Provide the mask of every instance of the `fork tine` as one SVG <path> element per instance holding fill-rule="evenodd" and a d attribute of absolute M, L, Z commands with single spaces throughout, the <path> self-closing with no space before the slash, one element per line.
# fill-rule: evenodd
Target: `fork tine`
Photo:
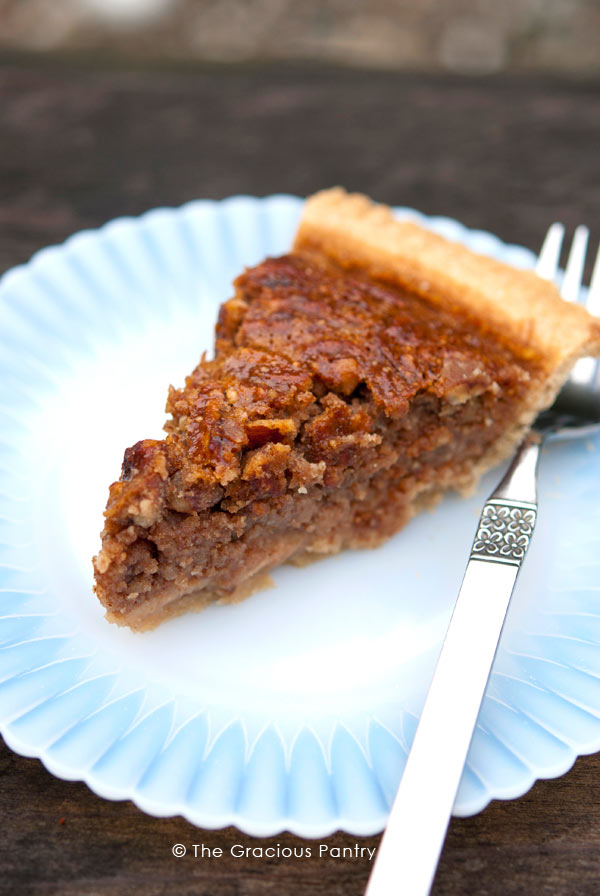
<path fill-rule="evenodd" d="M 569 379 L 564 389 L 567 396 L 571 387 L 571 400 L 577 402 L 581 405 L 582 400 L 595 403 L 592 413 L 597 417 L 598 409 L 598 399 L 600 384 L 600 363 L 596 358 L 584 357 L 577 361 L 570 374 Z M 580 290 L 585 257 L 586 246 L 589 234 L 585 227 L 577 229 L 585 232 L 579 239 L 579 247 L 576 247 L 577 231 L 575 233 L 563 285 L 562 297 L 572 301 L 576 301 L 576 295 Z M 587 310 L 590 314 L 600 315 L 600 248 L 595 260 L 592 278 L 584 303 Z M 570 296 L 564 295 L 564 285 L 572 268 L 572 280 L 568 289 L 572 290 Z"/>
<path fill-rule="evenodd" d="M 589 312 L 597 316 L 600 316 L 600 246 L 599 248 L 596 257 L 588 294 L 586 305 Z"/>
<path fill-rule="evenodd" d="M 553 280 L 557 273 L 564 234 L 564 227 L 560 222 L 555 222 L 550 227 L 547 233 L 538 258 L 535 269 L 537 274 L 544 279 Z"/>
<path fill-rule="evenodd" d="M 582 282 L 589 231 L 586 226 L 580 225 L 576 229 L 571 246 L 561 290 L 561 295 L 564 300 L 571 302 L 577 302 L 579 297 Z"/>

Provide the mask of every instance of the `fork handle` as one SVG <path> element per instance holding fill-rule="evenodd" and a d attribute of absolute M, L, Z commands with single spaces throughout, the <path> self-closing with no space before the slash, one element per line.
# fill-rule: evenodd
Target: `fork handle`
<path fill-rule="evenodd" d="M 404 771 L 366 892 L 366 896 L 426 896 L 432 884 L 456 794 L 513 589 L 533 531 L 537 513 L 536 476 L 541 442 L 537 436 L 530 435 L 521 444 L 506 475 L 483 507 L 468 564 Z"/>

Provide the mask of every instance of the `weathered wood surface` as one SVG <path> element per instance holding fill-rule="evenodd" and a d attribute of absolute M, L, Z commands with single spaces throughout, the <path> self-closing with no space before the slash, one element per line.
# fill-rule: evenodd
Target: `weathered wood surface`
<path fill-rule="evenodd" d="M 600 238 L 600 85 L 521 80 L 467 80 L 307 68 L 215 68 L 185 72 L 103 72 L 72 67 L 6 66 L 0 68 L 0 269 L 24 260 L 38 247 L 61 240 L 79 228 L 96 226 L 119 214 L 135 214 L 159 205 L 176 205 L 199 196 L 218 198 L 236 193 L 290 192 L 303 195 L 338 182 L 386 201 L 460 218 L 469 226 L 492 230 L 504 239 L 537 248 L 550 220 L 558 219 L 570 226 L 585 220 Z"/>
<path fill-rule="evenodd" d="M 560 219 L 570 227 L 583 220 L 600 239 L 600 85 L 523 80 L 489 81 L 451 80 L 312 68 L 215 68 L 192 71 L 123 72 L 11 59 L 0 63 L 0 271 L 25 260 L 37 249 L 121 214 L 135 214 L 159 205 L 176 205 L 194 197 L 290 192 L 302 195 L 337 182 L 392 203 L 410 205 L 429 213 L 447 214 L 536 249 L 550 221 Z M 350 896 L 362 894 L 369 870 L 367 861 L 316 857 L 288 859 L 233 858 L 228 852 L 233 844 L 303 846 L 311 844 L 285 834 L 270 841 L 255 841 L 232 829 L 219 832 L 199 831 L 180 819 L 153 819 L 130 804 L 101 801 L 82 784 L 55 780 L 38 761 L 15 756 L 0 741 L 0 893 L 153 896 L 174 892 L 199 896 Z M 435 886 L 435 894 L 596 894 L 600 888 L 600 756 L 580 758 L 565 778 L 539 783 L 521 800 L 494 804 L 475 818 L 452 821 Z M 331 846 L 375 846 L 379 839 L 340 835 L 321 841 Z M 222 848 L 219 859 L 193 859 L 193 843 Z M 177 860 L 170 851 L 175 842 L 188 846 L 188 855 Z"/>
<path fill-rule="evenodd" d="M 180 896 L 336 896 L 362 896 L 370 868 L 367 859 L 339 859 L 317 856 L 319 842 L 332 847 L 376 847 L 378 839 L 338 834 L 315 843 L 284 834 L 274 838 L 255 840 L 231 828 L 221 831 L 200 831 L 180 818 L 156 819 L 145 815 L 130 803 L 114 803 L 97 798 L 84 784 L 61 781 L 51 776 L 37 760 L 18 757 L 2 745 L 0 749 L 0 894 L 85 896 L 162 896 L 173 891 Z M 538 896 L 598 896 L 600 876 L 600 755 L 578 759 L 573 769 L 561 779 L 538 782 L 527 795 L 513 802 L 495 802 L 475 818 L 452 820 L 434 888 L 434 896 L 512 896 L 517 893 Z M 274 846 L 312 847 L 311 858 L 236 858 L 230 855 L 231 846 Z M 220 858 L 193 858 L 193 843 L 224 850 Z M 184 858 L 175 858 L 171 851 L 174 844 L 184 844 L 189 851 Z"/>

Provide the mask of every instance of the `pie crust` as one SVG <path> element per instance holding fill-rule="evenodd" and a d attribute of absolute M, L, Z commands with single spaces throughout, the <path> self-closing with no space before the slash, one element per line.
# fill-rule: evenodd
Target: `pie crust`
<path fill-rule="evenodd" d="M 203 358 L 182 389 L 170 389 L 165 440 L 143 440 L 126 451 L 121 477 L 110 489 L 100 552 L 94 559 L 97 594 L 111 621 L 142 631 L 186 610 L 241 599 L 265 582 L 269 570 L 283 561 L 299 562 L 348 547 L 374 547 L 399 529 L 421 508 L 433 505 L 449 487 L 467 493 L 485 470 L 509 454 L 540 410 L 550 404 L 577 357 L 600 353 L 600 324 L 582 309 L 564 302 L 550 283 L 456 245 L 412 223 L 396 221 L 389 209 L 338 188 L 314 195 L 306 203 L 292 252 L 247 270 L 236 280 L 234 296 L 220 309 L 214 361 Z"/>

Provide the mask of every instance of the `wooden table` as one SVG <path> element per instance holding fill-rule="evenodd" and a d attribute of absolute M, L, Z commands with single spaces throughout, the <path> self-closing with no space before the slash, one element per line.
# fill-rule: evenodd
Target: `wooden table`
<path fill-rule="evenodd" d="M 136 214 L 157 205 L 176 205 L 193 197 L 290 192 L 302 195 L 338 182 L 391 203 L 410 205 L 429 213 L 447 214 L 536 250 L 549 222 L 558 218 L 570 227 L 584 220 L 600 240 L 600 84 L 538 80 L 473 80 L 299 67 L 230 67 L 187 70 L 126 71 L 20 58 L 0 59 L 0 270 L 26 260 L 36 249 L 120 214 Z M 57 781 L 35 760 L 18 757 L 0 745 L 0 894 L 177 894 L 201 896 L 349 896 L 362 894 L 370 867 L 365 859 L 314 858 L 290 859 L 234 858 L 229 851 L 232 844 L 304 846 L 308 843 L 285 834 L 270 841 L 255 841 L 232 829 L 218 832 L 200 831 L 180 819 L 153 819 L 129 804 L 104 802 L 82 784 Z M 475 818 L 452 821 L 434 889 L 435 894 L 596 894 L 600 888 L 600 756 L 579 758 L 572 771 L 560 780 L 540 782 L 521 800 L 495 803 Z M 379 840 L 339 834 L 322 842 L 330 846 L 375 846 Z M 193 858 L 193 843 L 223 849 L 221 858 Z M 170 849 L 176 843 L 187 845 L 188 855 L 175 859 Z"/>

